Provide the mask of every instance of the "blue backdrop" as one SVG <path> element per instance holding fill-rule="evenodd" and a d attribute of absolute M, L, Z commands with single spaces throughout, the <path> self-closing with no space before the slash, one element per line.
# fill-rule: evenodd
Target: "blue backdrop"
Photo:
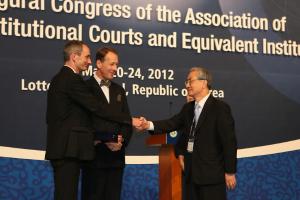
<path fill-rule="evenodd" d="M 286 1 L 266 0 L 241 1 L 225 0 L 192 0 L 184 2 L 176 0 L 146 1 L 77 1 L 78 4 L 68 0 L 34 1 L 0 1 L 0 36 L 1 94 L 0 103 L 1 107 L 0 118 L 1 122 L 0 147 L 9 147 L 45 151 L 46 131 L 45 117 L 47 85 L 53 76 L 63 65 L 62 48 L 67 38 L 78 38 L 84 40 L 91 48 L 92 52 L 103 46 L 113 46 L 120 52 L 120 66 L 115 80 L 124 86 L 127 92 L 131 113 L 135 116 L 142 115 L 150 119 L 163 119 L 177 113 L 185 101 L 184 81 L 190 67 L 201 66 L 208 68 L 213 74 L 213 95 L 224 100 L 230 104 L 235 119 L 239 150 L 248 149 L 252 157 L 241 154 L 238 164 L 238 188 L 229 194 L 230 199 L 300 199 L 299 194 L 299 132 L 300 94 L 298 90 L 300 85 L 299 36 L 299 2 L 295 0 Z M 27 160 L 17 159 L 21 153 L 10 152 L 0 151 L 0 199 L 51 199 L 52 183 L 51 172 L 47 162 L 38 160 L 35 156 L 27 156 Z M 146 166 L 142 160 L 140 164 L 127 166 L 124 180 L 123 199 L 158 199 L 157 162 Z M 231 51 L 225 48 L 224 42 L 221 49 L 211 47 L 197 52 L 200 38 L 212 39 L 209 44 L 227 39 L 232 42 L 233 37 L 241 41 L 258 41 L 257 53 L 232 51 L 233 43 L 227 44 Z M 246 16 L 250 19 L 267 19 L 267 30 L 258 30 L 254 28 L 238 27 L 237 21 L 230 28 L 219 21 L 220 16 L 230 16 L 235 19 Z M 127 155 L 134 156 L 157 155 L 158 149 L 145 146 L 146 134 L 134 134 L 127 150 Z M 252 152 L 252 148 L 291 141 L 293 146 L 283 144 L 283 149 L 273 151 L 272 146 L 265 152 Z M 277 44 L 272 55 L 263 52 L 263 39 Z M 187 16 L 192 10 L 196 19 L 187 21 Z M 92 65 L 89 72 L 85 72 L 85 76 L 92 75 Z M 71 9 L 82 4 L 82 10 Z M 185 38 L 185 34 L 192 36 L 190 42 Z M 294 55 L 286 55 L 292 47 Z M 281 30 L 275 30 L 274 23 L 280 26 Z M 66 33 L 60 35 L 60 29 L 66 29 Z M 101 5 L 96 10 L 92 9 L 95 4 Z M 295 44 L 283 48 L 284 44 Z"/>

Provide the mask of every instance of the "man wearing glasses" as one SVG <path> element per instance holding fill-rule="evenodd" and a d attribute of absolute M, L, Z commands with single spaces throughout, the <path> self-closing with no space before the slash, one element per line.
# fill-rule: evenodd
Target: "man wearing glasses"
<path fill-rule="evenodd" d="M 195 67 L 190 69 L 187 79 L 185 82 L 188 93 L 194 100 L 185 104 L 182 109 L 178 114 L 167 120 L 153 121 L 147 121 L 145 118 L 143 125 L 138 129 L 143 129 L 152 130 L 155 134 L 168 132 L 181 129 L 182 134 L 176 146 L 179 157 L 184 160 L 182 167 L 185 174 L 186 191 L 186 199 L 207 200 L 226 200 L 226 187 L 229 189 L 234 189 L 236 185 L 236 176 L 235 178 L 237 158 L 236 160 L 237 145 L 234 126 L 234 122 L 229 105 L 222 101 L 213 97 L 210 93 L 212 78 L 208 70 L 200 67 Z"/>

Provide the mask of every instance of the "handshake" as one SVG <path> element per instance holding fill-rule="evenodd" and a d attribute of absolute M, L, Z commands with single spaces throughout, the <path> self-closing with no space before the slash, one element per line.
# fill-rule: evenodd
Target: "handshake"
<path fill-rule="evenodd" d="M 146 118 L 142 117 L 133 117 L 132 120 L 132 125 L 136 130 L 140 132 L 143 131 L 144 131 L 150 128 L 150 121 L 146 120 Z"/>

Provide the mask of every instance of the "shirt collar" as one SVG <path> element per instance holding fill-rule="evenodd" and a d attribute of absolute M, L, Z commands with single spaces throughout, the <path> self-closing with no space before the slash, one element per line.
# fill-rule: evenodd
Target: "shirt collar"
<path fill-rule="evenodd" d="M 67 65 L 63 65 L 66 67 L 70 68 L 75 74 L 80 74 L 78 73 L 74 70 L 74 69 Z"/>
<path fill-rule="evenodd" d="M 206 96 L 199 101 L 195 101 L 195 106 L 196 104 L 200 105 L 201 108 L 203 108 L 205 103 L 210 95 L 210 94 L 209 92 Z"/>
<path fill-rule="evenodd" d="M 100 85 L 101 81 L 101 77 L 100 79 L 96 74 L 96 72 L 94 72 L 94 75 L 93 75 L 98 84 Z"/>

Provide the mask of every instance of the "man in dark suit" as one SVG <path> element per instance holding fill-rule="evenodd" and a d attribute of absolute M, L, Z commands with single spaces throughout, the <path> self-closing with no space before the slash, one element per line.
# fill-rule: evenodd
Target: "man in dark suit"
<path fill-rule="evenodd" d="M 94 129 L 101 133 L 107 133 L 116 135 L 117 141 L 102 141 L 101 138 L 96 139 L 95 143 L 96 155 L 94 161 L 86 165 L 83 169 L 82 200 L 120 200 L 123 172 L 125 165 L 125 148 L 128 144 L 131 137 L 132 131 L 131 126 L 93 117 L 92 118 Z M 98 50 L 96 54 L 96 62 L 97 70 L 93 76 L 87 82 L 93 93 L 97 98 L 98 101 L 106 105 L 109 110 L 129 115 L 130 114 L 125 91 L 121 86 L 114 82 L 112 80 L 117 71 L 118 63 L 118 53 L 114 49 L 105 47 Z"/>
<path fill-rule="evenodd" d="M 86 70 L 91 63 L 90 56 L 90 51 L 87 45 L 79 41 L 71 41 L 66 44 L 64 48 L 64 65 L 58 74 L 56 74 L 52 80 L 47 96 L 47 111 L 46 115 L 47 129 L 47 134 L 46 159 L 50 160 L 53 169 L 55 190 L 54 195 L 55 200 L 73 200 L 77 199 L 78 181 L 82 162 L 94 159 L 94 135 L 92 132 L 89 116 L 92 113 L 99 118 L 109 120 L 123 124 L 139 123 L 137 119 L 132 119 L 128 113 L 119 113 L 107 108 L 107 104 L 98 101 L 90 91 L 83 79 L 79 74 L 81 71 Z"/>
<path fill-rule="evenodd" d="M 209 91 L 212 79 L 210 74 L 205 68 L 196 67 L 191 69 L 185 82 L 188 93 L 195 101 L 186 103 L 178 114 L 167 120 L 156 121 L 150 122 L 145 120 L 143 125 L 140 129 L 154 130 L 154 133 L 162 133 L 180 129 L 182 130 L 182 136 L 178 142 L 177 147 L 178 155 L 184 158 L 184 170 L 186 177 L 187 199 L 206 200 L 226 200 L 226 188 L 231 189 L 235 188 L 236 184 L 236 180 L 235 176 L 237 159 L 236 158 L 237 146 L 234 126 L 234 122 L 229 105 L 222 101 L 211 96 Z"/>

